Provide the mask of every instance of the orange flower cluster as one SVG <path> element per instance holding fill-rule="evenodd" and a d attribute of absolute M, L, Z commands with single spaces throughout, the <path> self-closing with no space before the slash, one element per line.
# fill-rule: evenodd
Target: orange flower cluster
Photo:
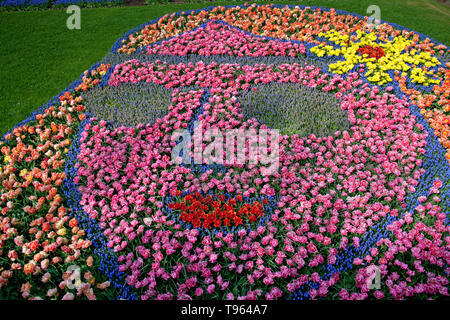
<path fill-rule="evenodd" d="M 410 99 L 421 109 L 421 112 L 428 121 L 434 132 L 443 146 L 447 150 L 446 157 L 450 163 L 450 98 L 450 63 L 447 63 L 447 69 L 440 68 L 438 75 L 441 77 L 441 84 L 433 86 L 433 94 L 424 94 L 414 89 L 408 89 L 406 85 L 406 77 L 397 77 L 402 91 L 409 95 Z"/>
<path fill-rule="evenodd" d="M 69 210 L 65 207 L 61 187 L 65 178 L 64 170 L 66 154 L 69 149 L 74 131 L 85 117 L 84 112 L 86 108 L 82 103 L 82 97 L 75 92 L 67 92 L 60 96 L 58 104 L 48 108 L 28 124 L 16 128 L 9 134 L 5 136 L 5 142 L 0 142 L 0 261 L 0 290 L 7 285 L 11 286 L 10 278 L 14 278 L 14 283 L 23 283 L 21 290 L 23 299 L 53 298 L 65 293 L 62 299 L 70 299 L 83 295 L 90 299 L 95 299 L 94 290 L 104 290 L 110 285 L 106 282 L 98 283 L 97 287 L 91 287 L 95 282 L 92 276 L 86 284 L 82 282 L 74 290 L 67 287 L 63 272 L 70 265 L 78 262 L 86 270 L 93 266 L 92 257 L 86 258 L 92 253 L 91 241 L 86 238 L 85 231 L 80 228 L 76 219 L 70 217 Z M 50 287 L 47 292 L 42 289 L 46 286 Z"/>
<path fill-rule="evenodd" d="M 81 84 L 75 88 L 75 91 L 85 91 L 90 88 L 94 86 L 99 84 L 101 80 L 101 78 L 107 71 L 110 67 L 110 65 L 108 64 L 101 64 L 97 69 L 93 70 L 92 69 L 90 73 L 87 69 L 83 75 Z"/>
<path fill-rule="evenodd" d="M 280 9 L 269 5 L 253 5 L 246 7 L 240 7 L 226 8 L 221 6 L 215 7 L 209 11 L 205 11 L 184 13 L 178 16 L 172 14 L 161 17 L 157 23 L 148 25 L 138 33 L 130 35 L 128 39 L 123 39 L 123 46 L 117 51 L 129 54 L 136 51 L 136 49 L 190 30 L 210 20 L 221 20 L 231 25 L 260 36 L 266 36 L 278 38 L 321 43 L 314 39 L 320 32 L 325 32 L 333 28 L 339 31 L 350 33 L 364 27 L 365 21 L 351 15 L 338 15 L 334 9 L 327 11 L 312 9 L 308 7 L 302 8 L 298 7 L 294 8 L 284 7 Z"/>

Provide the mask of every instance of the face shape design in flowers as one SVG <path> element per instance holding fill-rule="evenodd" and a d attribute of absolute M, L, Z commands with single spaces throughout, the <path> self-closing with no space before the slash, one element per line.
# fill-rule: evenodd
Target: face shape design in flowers
<path fill-rule="evenodd" d="M 427 282 L 407 290 L 418 295 L 428 292 L 446 294 L 444 271 L 446 252 L 442 240 L 448 233 L 448 227 L 443 228 L 445 216 L 440 210 L 438 194 L 444 183 L 433 177 L 430 197 L 420 196 L 418 207 L 409 197 L 417 188 L 421 191 L 425 169 L 421 168 L 426 150 L 426 134 L 408 102 L 394 85 L 380 88 L 350 69 L 344 74 L 323 72 L 329 61 L 317 60 L 311 64 L 311 50 L 333 40 L 317 34 L 328 34 L 332 27 L 344 35 L 363 28 L 364 22 L 353 16 L 327 11 L 254 5 L 236 9 L 216 8 L 209 11 L 166 16 L 119 41 L 103 62 L 84 75 L 73 94 L 62 95 L 56 105 L 37 118 L 41 125 L 14 130 L 8 142 L 38 130 L 40 140 L 51 140 L 61 152 L 54 154 L 47 150 L 40 167 L 51 172 L 40 175 L 37 169 L 22 165 L 21 158 L 27 150 L 20 142 L 17 148 L 2 147 L 4 170 L 1 174 L 13 175 L 15 165 L 22 185 L 44 189 L 34 178 L 61 186 L 71 206 L 70 214 L 78 219 L 68 221 L 66 211 L 57 212 L 67 225 L 56 223 L 55 236 L 85 235 L 78 222 L 98 249 L 102 269 L 123 297 L 129 298 L 131 293 L 142 299 L 200 298 L 231 299 L 278 299 L 307 293 L 309 298 L 336 296 L 346 299 L 368 298 L 367 282 L 374 264 L 378 263 L 388 289 L 375 291 L 372 296 L 403 298 L 398 281 L 419 282 L 430 264 L 434 274 L 427 273 Z M 206 163 L 176 164 L 170 155 L 177 142 L 172 137 L 176 130 L 192 132 L 200 121 L 202 134 L 209 130 L 260 129 L 304 121 L 311 126 L 292 126 L 279 137 L 279 168 L 269 176 L 261 173 L 262 163 L 228 163 L 217 165 Z M 388 62 L 391 56 L 410 41 L 399 36 L 374 38 L 362 33 L 357 45 L 349 44 L 352 59 L 360 59 L 368 67 L 376 59 Z M 415 263 L 397 263 L 405 248 L 397 243 L 407 238 Z M 26 214 L 37 214 L 42 198 L 31 197 Z M 48 188 L 52 207 L 64 200 L 55 187 Z M 356 285 L 346 289 L 339 276 L 348 271 Z M 72 137 L 74 144 L 64 137 L 81 122 L 80 130 Z M 25 252 L 37 250 L 39 242 L 25 243 Z M 29 263 L 23 269 L 29 275 L 37 270 L 37 264 Z M 0 224 L 10 235 L 15 232 L 4 218 Z M 67 153 L 65 175 L 57 171 L 63 164 L 62 153 Z M 336 125 L 329 130 L 319 130 L 319 122 Z M 3 188 L 17 185 L 12 177 L 2 183 Z M 416 208 L 419 215 L 403 214 L 403 209 Z M 49 231 L 54 219 L 49 214 L 44 231 Z M 14 203 L 9 201 L 2 214 L 14 209 Z M 30 283 L 23 287 L 24 298 L 30 294 Z M 416 58 L 425 64 L 428 56 L 418 53 Z M 7 258 L 16 261 L 18 252 L 10 251 Z M 397 240 L 384 234 L 384 230 L 393 231 Z M 385 45 L 389 40 L 398 46 L 391 50 Z M 0 284 L 12 273 L 1 273 Z M 206 151 L 210 146 L 208 139 L 200 151 Z M 92 299 L 92 291 L 86 287 L 86 296 Z M 390 76 L 400 74 L 380 68 Z M 93 278 L 87 274 L 84 279 L 93 284 Z M 16 190 L 1 196 L 14 197 Z M 397 272 L 400 267 L 410 280 Z M 409 240 L 410 236 L 419 234 L 418 240 Z M 355 71 L 363 72 L 360 61 Z M 406 65 L 415 64 L 403 56 Z M 77 241 L 83 248 L 90 243 Z M 106 287 L 111 283 L 106 282 L 96 287 Z M 254 36 L 268 35 L 278 39 Z M 431 256 L 422 248 L 430 248 Z M 294 38 L 303 42 L 285 41 Z M 47 296 L 56 296 L 52 289 Z"/>
<path fill-rule="evenodd" d="M 401 201 L 412 185 L 401 184 L 411 172 L 419 178 L 418 158 L 408 165 L 404 157 L 422 151 L 423 137 L 414 121 L 410 118 L 407 104 L 392 93 L 390 88 L 382 95 L 377 87 L 369 87 L 354 72 L 345 78 L 338 75 L 324 75 L 319 67 L 281 61 L 276 64 L 239 64 L 239 58 L 233 58 L 239 47 L 217 41 L 202 42 L 218 25 L 207 24 L 205 29 L 160 42 L 142 51 L 142 61 L 135 59 L 114 65 L 108 84 L 117 88 L 126 85 L 156 84 L 172 90 L 167 114 L 151 123 L 130 127 L 119 126 L 108 127 L 105 121 L 95 122 L 88 126 L 81 146 L 77 182 L 82 193 L 81 205 L 91 217 L 100 220 L 109 245 L 119 256 L 120 270 L 128 272 L 127 283 L 137 288 L 150 285 L 152 295 L 165 294 L 157 290 L 157 283 L 169 278 L 161 273 L 161 281 L 153 277 L 159 272 L 176 267 L 171 258 L 181 252 L 186 258 L 184 265 L 195 276 L 196 259 L 209 259 L 213 272 L 220 272 L 219 259 L 228 259 L 232 253 L 221 256 L 214 253 L 213 245 L 224 246 L 233 253 L 239 237 L 263 238 L 268 248 L 243 249 L 262 260 L 275 258 L 283 261 L 283 254 L 297 260 L 301 264 L 303 260 L 287 247 L 276 256 L 279 235 L 289 231 L 291 223 L 300 219 L 314 220 L 314 227 L 303 226 L 305 234 L 321 234 L 317 243 L 305 243 L 307 252 L 315 257 L 308 263 L 312 269 L 322 263 L 323 257 L 317 250 L 335 250 L 347 246 L 342 242 L 349 236 L 357 238 L 375 223 L 398 213 L 380 201 Z M 288 85 L 304 86 L 334 96 L 349 121 L 349 129 L 320 137 L 313 134 L 301 137 L 295 134 L 280 136 L 280 169 L 271 176 L 262 176 L 259 165 L 225 166 L 224 170 L 206 165 L 186 166 L 173 164 L 170 152 L 176 143 L 169 138 L 175 130 L 189 128 L 196 119 L 206 128 L 231 129 L 242 126 L 257 129 L 266 124 L 244 116 L 240 97 L 256 88 L 269 96 L 264 87 L 270 87 L 275 93 Z M 258 47 L 268 43 L 246 37 L 245 49 L 258 57 Z M 195 62 L 164 62 L 158 59 L 177 55 L 191 57 Z M 287 45 L 270 43 L 274 57 L 288 54 Z M 245 228 L 240 230 L 242 209 L 255 213 L 246 220 Z M 148 277 L 140 272 L 141 267 L 149 262 L 155 275 Z M 388 150 L 402 150 L 405 154 L 398 161 Z M 389 123 L 403 123 L 404 131 L 395 130 Z M 197 241 L 202 241 L 202 248 L 190 253 Z M 336 216 L 340 209 L 348 212 L 345 218 Z M 219 210 L 216 205 L 223 202 L 229 210 Z M 259 203 L 269 205 L 262 213 Z M 303 50 L 299 46 L 296 54 L 301 58 Z M 395 191 L 387 190 L 396 180 Z M 225 63 L 215 63 L 216 59 L 227 59 Z M 241 197 L 245 201 L 240 205 L 236 197 Z M 194 54 L 201 56 L 206 61 L 199 61 Z M 241 273 L 237 267 L 235 277 Z M 151 59 L 157 53 L 158 60 Z M 208 288 L 212 294 L 216 288 Z M 308 241 L 300 236 L 299 241 Z M 237 201 L 236 205 L 226 201 Z"/>

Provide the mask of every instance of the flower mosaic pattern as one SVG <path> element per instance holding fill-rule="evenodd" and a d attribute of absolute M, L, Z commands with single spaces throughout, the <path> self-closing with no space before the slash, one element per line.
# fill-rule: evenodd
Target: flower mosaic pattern
<path fill-rule="evenodd" d="M 366 18 L 323 8 L 265 5 L 246 5 L 185 12 L 165 16 L 129 32 L 116 43 L 106 59 L 89 70 L 63 92 L 5 136 L 0 148 L 0 297 L 34 299 L 116 298 L 131 299 L 411 299 L 433 299 L 448 295 L 450 181 L 448 143 L 448 67 L 436 55 L 444 56 L 447 48 L 415 33 L 386 23 L 367 33 Z M 297 107 L 311 119 L 309 100 L 321 96 L 323 109 L 336 104 L 341 110 L 329 109 L 324 114 L 346 115 L 345 121 L 334 121 L 343 127 L 327 131 L 313 121 L 308 135 L 298 130 L 279 136 L 279 168 L 266 176 L 263 163 L 237 163 L 235 159 L 214 165 L 205 160 L 178 165 L 170 156 L 177 143 L 171 136 L 177 130 L 210 130 L 267 130 L 266 108 L 247 103 L 255 93 L 270 102 L 278 96 L 280 111 L 289 101 L 281 92 L 286 88 L 297 89 L 305 104 Z M 68 266 L 79 265 L 82 276 L 73 288 Z M 270 127 L 286 126 L 286 119 L 271 118 Z M 373 288 L 374 271 L 379 273 L 379 283 Z M 209 145 L 200 144 L 202 153 Z"/>
<path fill-rule="evenodd" d="M 409 48 L 413 42 L 400 36 L 396 37 L 392 40 L 379 42 L 376 33 L 372 32 L 368 33 L 360 30 L 356 30 L 356 36 L 343 34 L 335 30 L 332 30 L 325 33 L 319 33 L 319 36 L 327 39 L 333 43 L 339 45 L 338 49 L 331 45 L 325 45 L 321 44 L 311 49 L 319 58 L 325 55 L 332 56 L 341 56 L 345 59 L 336 62 L 329 65 L 330 71 L 342 74 L 347 73 L 358 65 L 363 64 L 369 69 L 364 74 L 369 81 L 382 85 L 392 82 L 393 79 L 389 76 L 389 71 L 399 70 L 404 73 L 407 72 L 409 77 L 413 83 L 428 85 L 439 84 L 440 80 L 433 78 L 434 70 L 427 70 L 440 64 L 439 60 L 429 52 L 425 51 L 420 51 Z"/>

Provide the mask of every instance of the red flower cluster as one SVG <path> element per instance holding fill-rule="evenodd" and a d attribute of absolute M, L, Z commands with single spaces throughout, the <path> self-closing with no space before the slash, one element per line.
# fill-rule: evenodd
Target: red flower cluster
<path fill-rule="evenodd" d="M 370 58 L 374 58 L 379 59 L 384 56 L 385 56 L 385 54 L 384 50 L 380 47 L 376 47 L 368 45 L 364 45 L 357 50 L 358 53 L 362 55 L 367 54 Z"/>
<path fill-rule="evenodd" d="M 167 206 L 173 210 L 177 210 L 181 211 L 180 217 L 182 221 L 191 223 L 195 227 L 203 227 L 209 229 L 213 227 L 230 226 L 237 226 L 241 225 L 245 222 L 255 222 L 264 215 L 263 209 L 263 205 L 268 203 L 265 199 L 262 202 L 256 201 L 251 204 L 243 202 L 243 198 L 239 195 L 233 198 L 226 200 L 224 195 L 220 195 L 216 197 L 209 195 L 203 195 L 198 192 L 183 196 L 182 202 L 175 203 L 171 203 Z"/>

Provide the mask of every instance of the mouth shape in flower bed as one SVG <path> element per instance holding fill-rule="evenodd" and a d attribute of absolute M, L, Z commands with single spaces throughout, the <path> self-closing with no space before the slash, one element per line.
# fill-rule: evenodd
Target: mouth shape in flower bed
<path fill-rule="evenodd" d="M 227 197 L 224 195 L 203 195 L 199 192 L 195 192 L 184 196 L 177 201 L 169 203 L 168 208 L 179 214 L 180 219 L 184 222 L 192 224 L 193 228 L 198 228 L 202 227 L 208 229 L 224 227 L 241 226 L 248 224 L 255 224 L 255 222 L 264 216 L 264 207 L 269 203 L 267 199 L 263 199 L 261 202 L 256 200 L 246 203 L 241 195 L 234 197 Z"/>

